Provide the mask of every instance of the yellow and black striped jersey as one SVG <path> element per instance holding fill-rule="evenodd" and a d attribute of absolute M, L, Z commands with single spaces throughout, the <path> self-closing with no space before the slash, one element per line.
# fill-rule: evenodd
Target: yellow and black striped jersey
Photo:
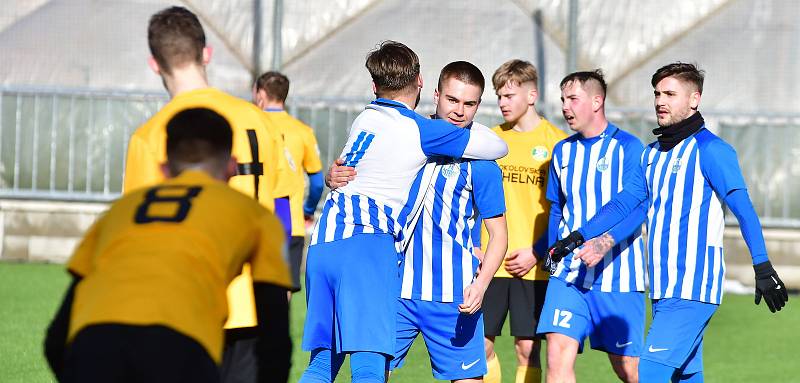
<path fill-rule="evenodd" d="M 158 112 L 134 132 L 128 145 L 123 188 L 124 193 L 143 187 L 156 184 L 165 179 L 160 170 L 160 165 L 166 161 L 166 125 L 175 114 L 185 109 L 202 107 L 213 110 L 227 119 L 233 131 L 232 155 L 240 162 L 240 175 L 230 178 L 229 185 L 240 192 L 253 197 L 257 194 L 259 202 L 270 210 L 274 209 L 274 198 L 286 196 L 276 189 L 279 179 L 288 170 L 283 152 L 283 147 L 281 135 L 259 108 L 246 101 L 227 94 L 214 88 L 203 88 L 182 93 L 175 96 Z"/>
<path fill-rule="evenodd" d="M 110 208 L 91 228 L 68 263 L 68 269 L 83 278 L 76 288 L 70 323 L 69 338 L 88 325 L 102 323 L 116 323 L 134 325 L 164 325 L 193 338 L 203 345 L 215 361 L 220 362 L 223 345 L 223 325 L 228 314 L 226 288 L 234 277 L 240 273 L 245 262 L 250 262 L 253 280 L 289 287 L 291 282 L 285 257 L 285 234 L 278 219 L 252 199 L 199 171 L 190 170 L 155 186 L 131 191 L 113 204 Z"/>
<path fill-rule="evenodd" d="M 281 135 L 259 108 L 246 101 L 211 87 L 184 92 L 177 95 L 158 112 L 134 132 L 129 141 L 127 155 L 123 188 L 124 193 L 139 188 L 153 185 L 163 180 L 159 166 L 166 161 L 166 124 L 177 113 L 185 109 L 202 107 L 213 110 L 227 119 L 233 131 L 232 155 L 236 157 L 239 163 L 240 174 L 230 179 L 229 186 L 256 199 L 267 209 L 274 210 L 274 198 L 288 196 L 288 191 L 279 189 L 278 179 L 287 177 L 288 170 Z M 254 302 L 252 296 L 252 283 L 246 266 L 244 272 L 231 284 L 228 294 L 231 310 L 226 328 L 251 327 L 256 325 Z"/>

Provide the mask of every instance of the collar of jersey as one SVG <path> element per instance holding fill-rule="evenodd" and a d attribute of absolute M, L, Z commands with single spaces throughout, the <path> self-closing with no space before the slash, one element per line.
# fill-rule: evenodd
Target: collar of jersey
<path fill-rule="evenodd" d="M 412 109 L 403 103 L 398 101 L 386 99 L 384 98 L 379 98 L 371 102 L 371 104 L 396 108 L 402 108 L 411 110 Z"/>
<path fill-rule="evenodd" d="M 285 110 L 282 108 L 267 108 L 262 111 L 266 112 L 282 112 Z"/>
<path fill-rule="evenodd" d="M 578 140 L 588 143 L 593 143 L 599 140 L 603 139 L 607 137 L 613 137 L 619 129 L 615 125 L 609 122 L 606 128 L 600 135 L 594 137 L 588 138 L 584 138 L 582 135 L 578 134 Z"/>
<path fill-rule="evenodd" d="M 187 182 L 189 180 L 194 183 L 209 184 L 209 183 L 218 182 L 218 180 L 214 178 L 206 172 L 202 170 L 194 169 L 187 169 L 182 172 L 176 177 L 170 179 L 165 182 L 170 183 L 178 183 L 178 184 Z"/>

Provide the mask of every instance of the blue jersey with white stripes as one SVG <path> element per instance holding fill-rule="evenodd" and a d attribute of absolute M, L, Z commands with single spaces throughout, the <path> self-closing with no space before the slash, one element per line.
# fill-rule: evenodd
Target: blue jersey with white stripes
<path fill-rule="evenodd" d="M 651 196 L 647 228 L 649 235 L 648 247 L 651 297 L 655 299 L 675 297 L 715 304 L 721 303 L 725 271 L 723 247 L 724 218 L 723 213 L 723 200 L 732 191 L 746 188 L 734 149 L 707 129 L 702 129 L 694 135 L 684 140 L 669 151 L 660 151 L 658 142 L 649 145 L 643 156 L 643 167 L 648 190 Z"/>
<path fill-rule="evenodd" d="M 432 187 L 425 195 L 421 214 L 414 228 L 404 255 L 405 259 L 402 274 L 401 298 L 443 302 L 463 302 L 463 290 L 473 281 L 479 262 L 473 251 L 473 231 L 478 216 L 493 217 L 505 213 L 505 207 L 501 170 L 494 161 L 458 161 L 440 157 L 425 166 L 434 169 Z"/>
<path fill-rule="evenodd" d="M 328 194 L 311 239 L 311 245 L 339 240 L 363 233 L 386 233 L 394 235 L 399 242 L 404 239 L 404 230 L 418 211 L 424 191 L 430 182 L 433 169 L 419 172 L 431 154 L 461 158 L 469 141 L 470 133 L 469 129 L 462 129 L 441 120 L 430 120 L 416 113 L 400 102 L 384 99 L 376 99 L 355 120 L 350 128 L 348 140 L 340 157 L 345 161 L 345 166 L 355 167 L 358 176 L 345 186 L 332 191 Z"/>
<path fill-rule="evenodd" d="M 575 134 L 559 142 L 554 148 L 547 188 L 547 199 L 552 203 L 551 212 L 561 213 L 556 236 L 562 238 L 583 225 L 597 213 L 602 206 L 623 190 L 623 180 L 627 174 L 639 171 L 644 146 L 637 138 L 609 123 L 605 131 L 597 137 L 585 138 L 579 134 Z M 596 266 L 589 268 L 580 260 L 572 258 L 575 253 L 568 254 L 558 265 L 554 277 L 588 289 L 598 289 L 605 292 L 619 292 L 644 291 L 645 285 L 644 243 L 641 234 L 641 223 L 644 218 L 642 213 L 641 219 L 633 223 L 632 235 L 616 239 L 616 244 Z"/>

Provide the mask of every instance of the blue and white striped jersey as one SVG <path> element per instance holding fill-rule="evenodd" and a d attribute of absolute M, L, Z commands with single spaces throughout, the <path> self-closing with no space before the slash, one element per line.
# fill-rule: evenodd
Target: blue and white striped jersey
<path fill-rule="evenodd" d="M 563 238 L 583 225 L 597 213 L 601 207 L 623 190 L 623 178 L 628 174 L 640 171 L 641 158 L 644 147 L 637 138 L 609 123 L 605 131 L 599 136 L 587 139 L 575 134 L 559 142 L 554 148 L 547 188 L 547 199 L 552 203 L 550 212 L 558 214 L 554 209 L 560 209 L 561 218 L 558 223 L 557 236 Z M 618 292 L 645 291 L 644 243 L 641 234 L 643 215 L 634 225 L 633 234 L 625 238 L 615 238 L 617 243 L 595 267 L 588 268 L 579 259 L 573 259 L 574 253 L 567 255 L 559 264 L 553 277 L 589 289 L 599 289 L 604 292 Z"/>
<path fill-rule="evenodd" d="M 355 120 L 350 128 L 348 140 L 340 157 L 345 160 L 345 165 L 355 167 L 358 176 L 345 186 L 329 192 L 311 238 L 311 245 L 339 240 L 363 233 L 386 233 L 394 235 L 401 248 L 405 230 L 418 212 L 425 191 L 431 180 L 433 168 L 421 171 L 429 156 L 439 155 L 458 158 L 464 156 L 491 159 L 505 155 L 507 148 L 501 139 L 488 130 L 478 132 L 459 128 L 442 120 L 430 120 L 416 113 L 402 103 L 385 99 L 376 99 Z"/>
<path fill-rule="evenodd" d="M 651 297 L 655 299 L 676 297 L 715 304 L 721 303 L 725 271 L 723 247 L 724 218 L 723 213 L 723 199 L 732 191 L 746 188 L 734 149 L 707 129 L 702 129 L 694 135 L 684 140 L 669 151 L 660 151 L 658 142 L 648 145 L 642 158 L 645 177 L 651 200 L 647 224 Z"/>
<path fill-rule="evenodd" d="M 501 169 L 494 161 L 455 161 L 451 158 L 438 157 L 425 166 L 434 170 L 432 187 L 425 193 L 422 210 L 405 250 L 402 277 L 401 298 L 443 302 L 463 302 L 463 290 L 473 281 L 479 262 L 473 251 L 473 230 L 478 216 L 491 217 L 502 215 L 505 211 Z"/>

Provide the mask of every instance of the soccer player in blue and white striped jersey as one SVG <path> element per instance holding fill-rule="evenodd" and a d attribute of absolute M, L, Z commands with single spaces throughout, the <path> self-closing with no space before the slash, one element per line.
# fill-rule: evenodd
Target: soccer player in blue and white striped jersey
<path fill-rule="evenodd" d="M 483 340 L 483 320 L 481 308 L 485 292 L 494 274 L 499 267 L 507 249 L 507 234 L 501 170 L 495 162 L 474 160 L 464 161 L 446 157 L 436 157 L 428 166 L 433 166 L 433 181 L 423 200 L 422 212 L 410 238 L 402 269 L 402 284 L 398 310 L 397 347 L 391 369 L 401 366 L 413 342 L 420 333 L 424 337 L 430 358 L 435 379 L 459 382 L 477 382 L 487 372 Z M 464 61 L 457 61 L 447 65 L 442 69 L 434 99 L 437 105 L 435 118 L 440 118 L 467 129 L 474 129 L 483 125 L 472 121 L 479 105 L 485 82 L 480 70 L 472 64 Z M 482 217 L 489 234 L 489 240 L 482 261 L 475 256 L 473 244 L 478 214 Z M 481 273 L 475 277 L 480 263 Z"/>
<path fill-rule="evenodd" d="M 647 336 L 639 367 L 639 380 L 646 382 L 668 381 L 703 382 L 702 361 L 703 335 L 706 327 L 721 302 L 725 269 L 723 253 L 723 205 L 727 205 L 737 218 L 752 257 L 756 278 L 756 305 L 764 298 L 771 311 L 781 310 L 788 299 L 785 287 L 769 261 L 759 221 L 749 197 L 734 149 L 707 129 L 698 110 L 705 75 L 692 64 L 674 63 L 660 68 L 653 76 L 651 83 L 654 87 L 655 107 L 659 127 L 653 131 L 659 138 L 645 149 L 639 170 L 624 186 L 624 191 L 603 207 L 595 217 L 554 245 L 550 253 L 557 258 L 587 238 L 595 238 L 621 221 L 643 201 L 648 201 L 647 223 L 648 239 L 648 272 L 653 306 L 652 323 Z M 581 251 L 582 259 L 599 258 L 607 247 L 591 239 Z"/>
<path fill-rule="evenodd" d="M 388 40 L 367 55 L 366 66 L 370 73 L 377 98 L 354 121 L 341 157 L 347 165 L 355 168 L 360 176 L 348 184 L 329 193 L 311 239 L 307 257 L 306 285 L 308 306 L 302 348 L 312 352 L 310 363 L 300 382 L 330 382 L 335 378 L 346 354 L 351 354 L 352 381 L 382 381 L 387 364 L 395 350 L 396 299 L 399 288 L 398 263 L 401 259 L 395 244 L 405 239 L 404 230 L 413 222 L 431 178 L 431 171 L 420 172 L 430 155 L 463 158 L 493 159 L 505 155 L 508 147 L 489 129 L 461 129 L 443 120 L 430 120 L 414 112 L 422 86 L 417 55 L 405 45 Z"/>
<path fill-rule="evenodd" d="M 479 381 L 486 372 L 486 363 L 483 343 L 483 318 L 481 310 L 485 292 L 494 274 L 500 265 L 507 247 L 507 233 L 501 169 L 494 161 L 461 160 L 445 157 L 430 158 L 426 168 L 432 169 L 433 181 L 424 196 L 420 217 L 415 225 L 405 251 L 401 277 L 402 281 L 397 319 L 397 344 L 395 354 L 390 366 L 392 370 L 400 367 L 415 339 L 420 333 L 425 340 L 435 378 L 462 383 Z M 437 88 L 434 93 L 436 112 L 431 118 L 444 120 L 467 129 L 484 127 L 473 120 L 479 105 L 485 81 L 479 69 L 466 61 L 457 61 L 447 65 L 441 70 Z M 486 252 L 481 260 L 477 258 L 473 246 L 478 234 L 477 215 L 483 216 L 489 236 Z M 331 169 L 328 181 L 330 187 L 339 187 L 347 184 L 354 172 L 348 167 L 338 166 Z M 475 277 L 480 264 L 481 274 Z"/>
<path fill-rule="evenodd" d="M 601 259 L 586 264 L 574 252 L 567 255 L 553 268 L 537 333 L 546 334 L 548 364 L 547 381 L 575 381 L 574 365 L 577 354 L 582 351 L 584 339 L 589 336 L 592 348 L 606 352 L 618 377 L 625 382 L 637 382 L 638 356 L 642 348 L 644 327 L 644 245 L 640 230 L 645 211 L 641 209 L 626 221 L 620 223 L 608 233 L 618 244 Z M 547 199 L 551 201 L 548 244 L 566 236 L 588 220 L 607 202 L 622 190 L 627 175 L 638 170 L 643 146 L 637 138 L 608 122 L 604 112 L 606 84 L 601 71 L 575 72 L 561 80 L 562 114 L 574 134 L 554 146 L 547 187 Z"/>

